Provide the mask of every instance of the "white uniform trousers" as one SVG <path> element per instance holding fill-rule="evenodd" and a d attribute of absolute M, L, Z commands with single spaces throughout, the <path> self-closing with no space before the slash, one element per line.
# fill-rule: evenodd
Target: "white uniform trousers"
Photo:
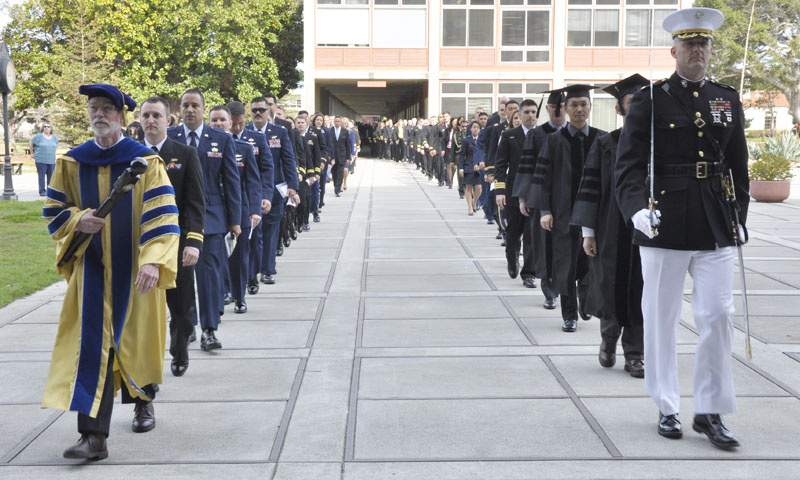
<path fill-rule="evenodd" d="M 642 304 L 644 323 L 644 362 L 646 366 L 645 384 L 650 395 L 663 415 L 679 413 L 680 397 L 678 376 L 677 329 L 680 319 L 685 276 L 687 271 L 692 276 L 694 285 L 691 302 L 695 324 L 699 333 L 694 370 L 694 398 L 695 414 L 724 414 L 736 412 L 736 406 L 731 363 L 734 307 L 732 294 L 735 247 L 726 247 L 705 251 L 686 251 L 647 247 L 640 247 L 644 285 Z"/>

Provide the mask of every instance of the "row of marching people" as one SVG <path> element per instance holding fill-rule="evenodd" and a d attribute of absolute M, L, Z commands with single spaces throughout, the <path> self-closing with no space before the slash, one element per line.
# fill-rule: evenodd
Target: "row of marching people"
<path fill-rule="evenodd" d="M 332 176 L 336 196 L 341 196 L 344 170 L 352 167 L 358 152 L 339 116 L 329 126 L 321 113 L 288 119 L 271 94 L 251 99 L 249 109 L 239 100 L 207 108 L 202 91 L 187 89 L 178 102 L 183 124 L 168 128 L 172 105 L 164 97 L 150 96 L 138 105 L 142 136 L 138 141 L 123 135 L 127 112 L 137 108 L 137 102 L 111 84 L 81 85 L 79 93 L 88 96 L 88 119 L 94 138 L 58 159 L 43 211 L 52 238 L 58 242 L 58 270 L 69 280 L 42 406 L 77 411 L 80 441 L 63 452 L 66 458 L 101 459 L 108 455 L 106 443 L 116 387 L 121 388 L 123 403 L 134 403 L 133 432 L 148 432 L 156 426 L 153 402 L 161 384 L 165 350 L 170 349 L 172 375 L 184 376 L 190 366 L 188 344 L 196 339 L 195 326 L 200 324 L 200 349 L 209 352 L 223 348 L 218 332 L 228 303 L 236 314 L 248 313 L 247 297 L 259 294 L 260 286 L 276 284 L 277 259 L 298 235 L 311 229 L 308 221 L 320 222 L 328 175 Z M 168 342 L 166 333 L 167 309 L 170 313 Z"/>

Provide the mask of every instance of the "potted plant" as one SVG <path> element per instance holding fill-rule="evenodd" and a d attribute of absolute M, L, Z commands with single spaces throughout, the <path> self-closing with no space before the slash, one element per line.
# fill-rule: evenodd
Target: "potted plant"
<path fill-rule="evenodd" d="M 778 137 L 769 138 L 756 148 L 750 148 L 752 159 L 749 164 L 750 188 L 750 196 L 758 202 L 781 202 L 789 197 L 791 184 L 793 163 L 800 160 L 800 142 L 797 137 L 788 132 Z"/>

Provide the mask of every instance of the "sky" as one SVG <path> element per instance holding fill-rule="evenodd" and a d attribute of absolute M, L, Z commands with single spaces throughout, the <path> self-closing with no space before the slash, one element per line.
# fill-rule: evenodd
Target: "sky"
<path fill-rule="evenodd" d="M 0 29 L 4 28 L 10 20 L 7 14 L 7 5 L 14 4 L 20 4 L 24 0 L 5 0 L 0 3 Z"/>

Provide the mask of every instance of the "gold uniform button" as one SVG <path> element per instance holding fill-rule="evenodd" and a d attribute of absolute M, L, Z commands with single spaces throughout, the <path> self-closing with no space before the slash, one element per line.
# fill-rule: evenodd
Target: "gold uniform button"
<path fill-rule="evenodd" d="M 698 132 L 698 137 L 703 137 L 703 132 L 701 131 Z"/>
<path fill-rule="evenodd" d="M 703 115 L 699 112 L 695 112 L 697 113 L 695 114 L 697 118 L 699 118 Z"/>
<path fill-rule="evenodd" d="M 699 94 L 696 90 L 694 93 L 693 91 L 693 95 L 695 98 L 699 97 Z"/>
<path fill-rule="evenodd" d="M 675 124 L 673 123 L 672 123 L 668 126 L 672 129 L 676 128 L 675 127 Z"/>
<path fill-rule="evenodd" d="M 702 159 L 704 157 L 704 153 L 703 151 L 699 151 L 699 155 Z"/>
<path fill-rule="evenodd" d="M 727 122 L 723 122 L 723 126 L 726 127 L 727 127 L 728 123 L 727 125 Z"/>
<path fill-rule="evenodd" d="M 663 189 L 660 193 L 662 194 L 660 195 L 663 195 L 667 192 L 664 190 Z"/>

